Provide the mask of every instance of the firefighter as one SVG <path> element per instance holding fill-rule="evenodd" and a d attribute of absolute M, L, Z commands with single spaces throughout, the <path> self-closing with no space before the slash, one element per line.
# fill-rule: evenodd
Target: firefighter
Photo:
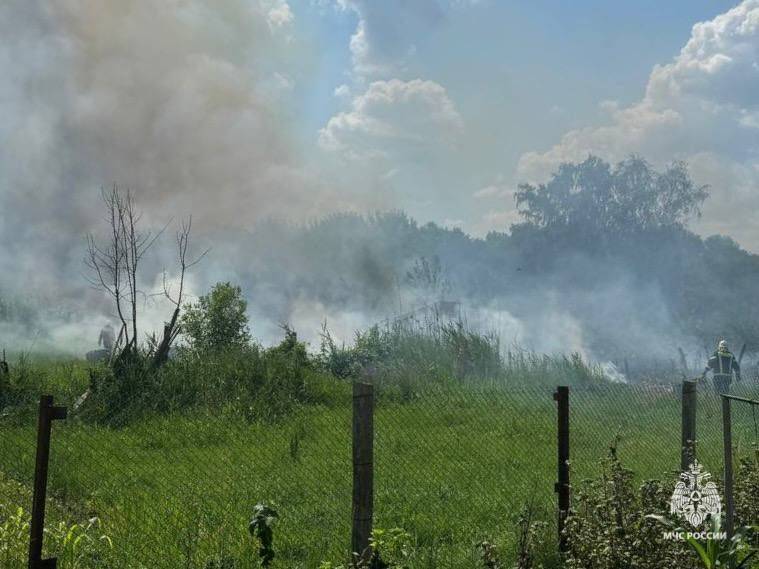
<path fill-rule="evenodd" d="M 717 350 L 709 359 L 706 367 L 702 376 L 704 379 L 709 371 L 712 371 L 714 388 L 717 394 L 725 393 L 729 393 L 734 371 L 737 382 L 741 380 L 740 367 L 736 358 L 729 350 L 726 340 L 721 340 L 718 344 Z"/>
<path fill-rule="evenodd" d="M 9 375 L 9 366 L 6 360 L 5 348 L 3 349 L 2 356 L 2 360 L 0 360 L 0 382 Z"/>
<path fill-rule="evenodd" d="M 100 333 L 98 342 L 98 346 L 102 345 L 105 350 L 110 354 L 112 351 L 114 346 L 115 338 L 114 330 L 111 324 L 107 323 L 103 328 Z"/>

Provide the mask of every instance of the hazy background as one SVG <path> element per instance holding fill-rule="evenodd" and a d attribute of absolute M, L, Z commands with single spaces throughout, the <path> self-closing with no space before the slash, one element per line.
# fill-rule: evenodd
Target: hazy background
<path fill-rule="evenodd" d="M 290 321 L 306 338 L 315 339 L 325 318 L 339 337 L 349 340 L 354 329 L 403 313 L 443 293 L 419 290 L 406 276 L 419 260 L 438 258 L 441 274 L 451 283 L 444 295 L 463 304 L 468 320 L 498 330 L 504 340 L 542 351 L 575 350 L 603 359 L 621 352 L 669 354 L 680 344 L 690 353 L 724 334 L 735 344 L 750 340 L 751 330 L 687 312 L 722 299 L 737 311 L 757 303 L 750 295 L 753 268 L 741 280 L 709 279 L 709 258 L 729 255 L 738 269 L 756 262 L 728 241 L 712 240 L 690 248 L 691 237 L 676 237 L 659 265 L 630 262 L 631 249 L 585 262 L 549 242 L 539 254 L 566 260 L 563 266 L 524 268 L 524 243 L 508 235 L 511 224 L 519 221 L 514 196 L 518 182 L 544 182 L 562 161 L 583 161 L 590 152 L 613 163 L 637 152 L 659 169 L 674 159 L 686 160 L 695 181 L 712 187 L 701 217 L 689 225 L 697 235 L 727 234 L 747 252 L 759 251 L 759 1 L 586 2 L 531 2 L 523 6 L 485 0 L 362 1 L 358 0 L 126 0 L 117 2 L 9 0 L 0 6 L 0 219 L 0 296 L 4 304 L 0 344 L 18 348 L 53 344 L 77 354 L 91 348 L 110 310 L 102 296 L 87 287 L 82 263 L 85 233 L 103 231 L 98 192 L 114 183 L 132 189 L 149 225 L 157 226 L 193 214 L 196 248 L 213 250 L 191 277 L 191 294 L 201 294 L 217 279 L 238 282 L 248 294 L 254 335 L 267 342 L 279 336 L 278 324 Z M 171 228 L 146 267 L 144 290 L 157 290 L 162 267 L 172 270 Z M 686 276 L 714 286 L 685 309 L 679 304 Z M 150 300 L 145 307 L 147 327 L 157 327 L 166 314 Z M 409 215 L 372 217 L 372 212 L 402 211 Z M 656 240 L 636 249 L 658 251 Z M 688 268 L 672 266 L 685 255 Z M 337 211 L 364 215 L 331 217 Z"/>

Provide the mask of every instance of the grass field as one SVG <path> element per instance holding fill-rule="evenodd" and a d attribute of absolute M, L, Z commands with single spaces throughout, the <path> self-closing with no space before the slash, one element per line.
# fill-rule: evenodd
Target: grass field
<path fill-rule="evenodd" d="M 96 515 L 114 547 L 100 546 L 101 564 L 89 559 L 61 567 L 212 568 L 228 557 L 238 560 L 236 567 L 256 567 L 255 545 L 246 529 L 256 502 L 274 503 L 280 515 L 275 531 L 276 568 L 314 568 L 323 560 L 343 561 L 349 549 L 351 493 L 350 386 L 344 382 L 332 404 L 303 406 L 275 423 L 248 422 L 230 406 L 145 417 L 117 430 L 72 419 L 55 425 L 50 481 L 54 518 L 80 522 Z M 478 543 L 486 539 L 511 552 L 520 508 L 530 501 L 546 521 L 555 518 L 553 486 L 556 474 L 555 408 L 550 387 L 518 388 L 437 387 L 403 397 L 380 391 L 375 418 L 375 528 L 402 527 L 411 534 L 415 547 L 412 568 L 462 568 L 479 566 Z M 600 460 L 616 440 L 621 460 L 641 479 L 654 477 L 675 482 L 679 465 L 680 405 L 676 394 L 663 390 L 609 385 L 572 389 L 572 475 L 575 482 L 598 474 Z M 0 464 L 6 486 L 12 479 L 28 489 L 33 469 L 35 431 L 33 414 L 11 415 L 0 421 Z M 717 399 L 701 394 L 699 406 L 699 453 L 708 470 L 718 475 L 721 468 L 721 437 Z M 751 415 L 736 410 L 736 447 L 745 448 L 756 440 Z M 68 368 L 65 382 L 47 386 L 65 400 L 82 388 L 83 376 L 76 367 Z M 543 554 L 550 564 L 554 541 L 549 527 Z M 27 493 L 5 492 L 3 499 L 28 501 Z"/>

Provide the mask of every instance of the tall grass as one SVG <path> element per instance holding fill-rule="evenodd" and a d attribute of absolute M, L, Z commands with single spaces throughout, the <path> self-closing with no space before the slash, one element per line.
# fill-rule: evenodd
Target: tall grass
<path fill-rule="evenodd" d="M 605 381 L 603 370 L 598 366 L 585 362 L 579 354 L 561 355 L 544 355 L 513 347 L 503 353 L 497 334 L 474 330 L 462 319 L 444 320 L 434 316 L 421 319 L 407 319 L 372 327 L 365 331 L 357 332 L 352 346 L 338 345 L 327 330 L 323 329 L 320 356 L 321 365 L 336 377 L 367 377 L 382 385 L 412 386 L 416 388 L 445 384 L 524 386 L 567 384 L 596 384 Z"/>

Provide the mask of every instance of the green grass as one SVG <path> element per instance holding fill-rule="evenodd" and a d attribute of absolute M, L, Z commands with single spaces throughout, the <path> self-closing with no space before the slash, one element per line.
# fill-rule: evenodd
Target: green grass
<path fill-rule="evenodd" d="M 246 529 L 256 502 L 274 502 L 281 516 L 275 531 L 276 568 L 314 568 L 322 560 L 344 560 L 349 546 L 351 493 L 349 384 L 341 384 L 345 396 L 328 405 L 305 405 L 276 423 L 250 423 L 232 405 L 146 417 L 119 429 L 100 427 L 73 419 L 55 425 L 49 489 L 57 510 L 77 521 L 96 515 L 102 520 L 101 530 L 113 540 L 114 567 L 204 568 L 209 560 L 232 556 L 241 561 L 240 568 L 255 567 L 255 546 Z M 477 542 L 489 539 L 512 551 L 516 518 L 522 505 L 532 500 L 545 520 L 554 520 L 553 484 L 556 476 L 555 407 L 549 387 L 512 390 L 439 387 L 422 390 L 408 397 L 380 392 L 375 419 L 375 527 L 402 527 L 412 534 L 416 547 L 415 568 L 469 568 L 478 566 Z M 635 471 L 639 480 L 655 477 L 675 481 L 679 466 L 680 404 L 675 395 L 619 386 L 594 386 L 571 390 L 573 481 L 598 475 L 598 462 L 616 438 L 622 463 Z M 33 414 L 7 416 L 0 424 L 0 470 L 27 488 L 33 471 L 35 430 Z M 700 393 L 699 416 L 699 453 L 707 468 L 717 476 L 721 468 L 721 436 L 717 400 Z M 756 440 L 750 415 L 736 411 L 736 446 L 743 448 Z M 549 529 L 544 556 L 550 562 L 553 533 Z M 76 390 L 59 386 L 62 399 Z"/>

